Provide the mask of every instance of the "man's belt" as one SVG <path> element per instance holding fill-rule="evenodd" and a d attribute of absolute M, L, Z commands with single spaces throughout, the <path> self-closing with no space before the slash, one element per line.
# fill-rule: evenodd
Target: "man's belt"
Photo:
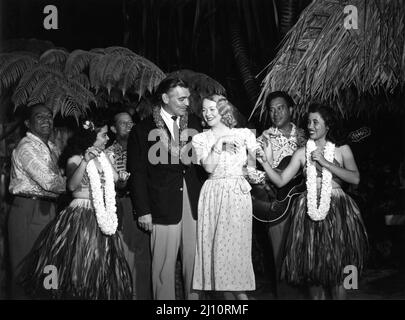
<path fill-rule="evenodd" d="M 56 202 L 57 200 L 57 198 L 50 197 L 38 195 L 20 194 L 16 194 L 13 196 L 19 197 L 26 198 L 34 200 L 38 200 L 52 202 Z"/>

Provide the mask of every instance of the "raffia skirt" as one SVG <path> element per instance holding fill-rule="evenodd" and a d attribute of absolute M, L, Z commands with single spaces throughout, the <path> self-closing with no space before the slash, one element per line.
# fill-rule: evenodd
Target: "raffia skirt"
<path fill-rule="evenodd" d="M 307 197 L 306 192 L 297 198 L 292 208 L 292 222 L 286 242 L 286 255 L 283 262 L 282 271 L 282 276 L 288 283 L 299 285 L 312 285 L 333 286 L 342 284 L 346 275 L 344 271 L 346 266 L 356 266 L 359 275 L 363 268 L 368 249 L 367 234 L 357 205 L 352 198 L 345 193 L 341 188 L 332 189 L 330 209 L 325 219 L 321 221 L 314 221 L 307 215 Z"/>
<path fill-rule="evenodd" d="M 94 209 L 90 200 L 86 199 L 74 199 L 42 232 L 32 250 L 24 262 L 21 276 L 22 284 L 28 294 L 36 298 L 73 299 L 132 299 L 132 282 L 130 270 L 124 255 L 120 238 L 117 233 L 111 236 L 104 235 L 98 226 Z M 49 270 L 57 270 L 57 275 L 52 284 L 48 279 L 51 275 Z M 52 269 L 45 269 L 46 266 L 52 266 Z"/>

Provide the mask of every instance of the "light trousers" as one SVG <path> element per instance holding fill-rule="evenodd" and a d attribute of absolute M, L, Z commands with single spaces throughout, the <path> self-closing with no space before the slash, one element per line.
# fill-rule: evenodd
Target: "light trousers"
<path fill-rule="evenodd" d="M 151 236 L 152 264 L 152 275 L 153 297 L 156 300 L 175 300 L 176 296 L 175 289 L 175 272 L 177 257 L 180 250 L 182 265 L 182 272 L 184 287 L 184 297 L 188 300 L 195 300 L 199 298 L 199 294 L 192 289 L 192 282 L 194 266 L 196 239 L 196 221 L 192 216 L 191 208 L 188 196 L 187 187 L 183 179 L 183 202 L 182 219 L 178 224 L 168 225 L 154 224 Z"/>

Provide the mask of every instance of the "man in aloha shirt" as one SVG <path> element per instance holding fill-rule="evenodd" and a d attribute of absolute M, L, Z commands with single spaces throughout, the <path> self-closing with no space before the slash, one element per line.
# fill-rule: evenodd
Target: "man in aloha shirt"
<path fill-rule="evenodd" d="M 288 93 L 277 91 L 270 94 L 268 98 L 268 110 L 272 123 L 272 127 L 264 131 L 257 141 L 262 145 L 268 160 L 272 168 L 276 168 L 285 157 L 290 156 L 299 148 L 305 145 L 306 141 L 304 130 L 297 128 L 295 124 L 291 122 L 291 115 L 294 102 Z M 283 260 L 285 243 L 291 221 L 289 217 L 275 225 L 269 226 L 268 235 L 271 241 L 273 250 L 276 272 L 276 285 L 277 295 L 279 296 L 280 281 L 282 260 Z M 271 184 L 266 179 L 266 184 Z"/>
<path fill-rule="evenodd" d="M 62 176 L 62 172 L 58 166 L 60 151 L 49 139 L 53 129 L 53 118 L 52 111 L 40 103 L 29 108 L 25 124 L 28 129 L 26 136 L 22 139 L 12 153 L 9 192 L 15 196 L 10 210 L 8 222 L 9 248 L 11 265 L 12 281 L 11 294 L 14 299 L 26 298 L 22 289 L 18 282 L 18 277 L 21 267 L 21 263 L 32 247 L 40 233 L 55 216 L 58 196 L 66 191 L 66 178 Z"/>
<path fill-rule="evenodd" d="M 148 300 L 152 298 L 151 269 L 150 235 L 139 228 L 133 214 L 133 209 L 126 180 L 122 183 L 118 182 L 116 189 L 117 197 L 117 207 L 119 219 L 119 232 L 123 243 L 125 256 L 130 267 L 133 280 L 133 286 L 134 298 L 141 300 Z M 133 126 L 132 116 L 126 112 L 119 112 L 114 117 L 113 124 L 110 128 L 112 132 L 116 134 L 116 139 L 110 147 L 106 149 L 106 153 L 119 174 L 127 171 L 127 145 L 129 133 Z"/>

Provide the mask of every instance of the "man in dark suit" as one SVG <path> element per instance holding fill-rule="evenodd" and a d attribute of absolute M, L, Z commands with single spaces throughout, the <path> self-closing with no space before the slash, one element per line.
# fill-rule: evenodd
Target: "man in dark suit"
<path fill-rule="evenodd" d="M 202 182 L 192 161 L 190 153 L 192 136 L 202 131 L 198 117 L 188 113 L 190 91 L 187 86 L 182 80 L 174 78 L 166 78 L 160 84 L 157 93 L 162 105 L 153 108 L 153 115 L 143 120 L 131 131 L 128 143 L 128 154 L 127 167 L 131 175 L 129 183 L 132 201 L 139 224 L 143 229 L 151 232 L 152 270 L 152 282 L 154 299 L 175 300 L 175 269 L 178 251 L 181 253 L 185 299 L 198 299 L 198 294 L 192 290 L 192 278 L 193 274 L 196 240 L 196 225 L 198 200 Z"/>

